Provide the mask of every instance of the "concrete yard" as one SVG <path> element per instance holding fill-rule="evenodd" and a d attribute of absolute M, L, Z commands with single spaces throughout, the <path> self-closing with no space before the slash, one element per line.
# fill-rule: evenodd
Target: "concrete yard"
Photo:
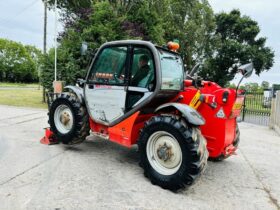
<path fill-rule="evenodd" d="M 208 161 L 208 168 L 198 181 L 191 187 L 179 193 L 174 193 L 153 185 L 143 175 L 143 171 L 138 165 L 138 155 L 135 148 L 127 149 L 108 141 L 90 138 L 84 143 L 78 146 L 71 146 L 58 145 L 48 146 L 38 143 L 44 133 L 43 128 L 48 126 L 47 121 L 47 112 L 43 110 L 0 106 L 0 210 L 13 209 L 51 209 L 55 210 L 74 209 L 161 209 L 273 209 L 280 210 L 280 137 L 266 127 L 243 123 L 240 124 L 241 134 L 240 148 L 237 155 L 218 163 Z"/>

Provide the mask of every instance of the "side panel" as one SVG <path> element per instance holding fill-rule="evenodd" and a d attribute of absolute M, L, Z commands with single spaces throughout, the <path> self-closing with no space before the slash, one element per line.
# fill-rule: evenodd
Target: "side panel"
<path fill-rule="evenodd" d="M 128 118 L 120 123 L 112 127 L 110 127 L 94 122 L 91 118 L 90 121 L 90 126 L 93 133 L 93 134 L 97 135 L 101 137 L 105 137 L 105 139 L 108 139 L 113 142 L 117 143 L 126 147 L 130 147 L 135 144 L 136 144 L 139 136 L 140 131 L 144 126 L 145 122 L 149 120 L 153 116 L 152 114 L 142 115 L 141 116 L 139 112 L 137 112 Z"/>
<path fill-rule="evenodd" d="M 108 129 L 109 135 L 109 139 L 112 141 L 127 147 L 130 147 L 132 144 L 132 132 L 135 121 L 137 118 L 139 114 L 139 112 L 136 112 L 136 113 L 132 115 L 128 118 L 120 123 L 112 127 L 109 127 Z"/>
<path fill-rule="evenodd" d="M 126 94 L 125 87 L 123 86 L 114 86 L 98 85 L 94 85 L 92 89 L 87 84 L 85 88 L 85 93 L 86 103 L 89 110 L 89 113 L 93 120 L 104 124 L 109 124 L 120 117 L 124 115 L 125 104 Z"/>

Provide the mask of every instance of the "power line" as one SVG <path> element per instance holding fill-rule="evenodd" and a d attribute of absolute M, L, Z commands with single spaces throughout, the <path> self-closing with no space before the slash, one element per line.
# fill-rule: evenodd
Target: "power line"
<path fill-rule="evenodd" d="M 41 0 L 35 0 L 33 1 L 29 4 L 23 8 L 18 12 L 17 13 L 17 14 L 11 17 L 8 17 L 0 19 L 0 23 L 8 23 L 14 20 L 15 20 L 15 18 L 22 14 L 27 10 L 33 6 L 38 2 Z"/>

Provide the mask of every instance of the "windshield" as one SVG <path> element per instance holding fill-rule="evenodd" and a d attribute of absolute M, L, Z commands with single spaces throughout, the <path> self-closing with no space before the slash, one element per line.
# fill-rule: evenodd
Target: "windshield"
<path fill-rule="evenodd" d="M 184 73 L 183 67 L 183 63 L 181 57 L 178 55 L 164 51 L 165 50 L 158 49 L 160 59 L 162 74 L 162 82 L 161 89 L 166 90 L 180 90 L 182 89 Z"/>
<path fill-rule="evenodd" d="M 89 81 L 93 82 L 97 84 L 116 85 L 124 85 L 125 69 L 126 60 L 127 54 L 127 47 L 123 46 L 124 47 L 120 46 L 121 47 L 110 47 L 104 48 L 98 56 L 96 61 L 92 67 L 91 73 L 90 73 L 89 77 Z"/>

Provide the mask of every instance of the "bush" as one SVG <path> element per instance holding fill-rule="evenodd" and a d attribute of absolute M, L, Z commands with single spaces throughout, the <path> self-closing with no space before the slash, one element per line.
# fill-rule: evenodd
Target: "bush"
<path fill-rule="evenodd" d="M 84 78 L 86 75 L 86 68 L 82 69 L 81 69 L 80 65 L 76 64 L 80 61 L 79 60 L 75 60 L 71 54 L 71 53 L 59 46 L 58 50 L 58 54 L 59 54 L 57 62 L 57 80 L 64 81 L 65 81 L 67 85 L 75 85 L 77 79 L 80 78 Z M 55 69 L 54 64 L 54 49 L 51 49 L 48 54 L 44 55 L 41 62 L 41 68 L 40 81 L 43 86 L 49 91 L 52 91 L 53 89 L 52 85 L 55 78 L 55 74 L 54 73 Z"/>

